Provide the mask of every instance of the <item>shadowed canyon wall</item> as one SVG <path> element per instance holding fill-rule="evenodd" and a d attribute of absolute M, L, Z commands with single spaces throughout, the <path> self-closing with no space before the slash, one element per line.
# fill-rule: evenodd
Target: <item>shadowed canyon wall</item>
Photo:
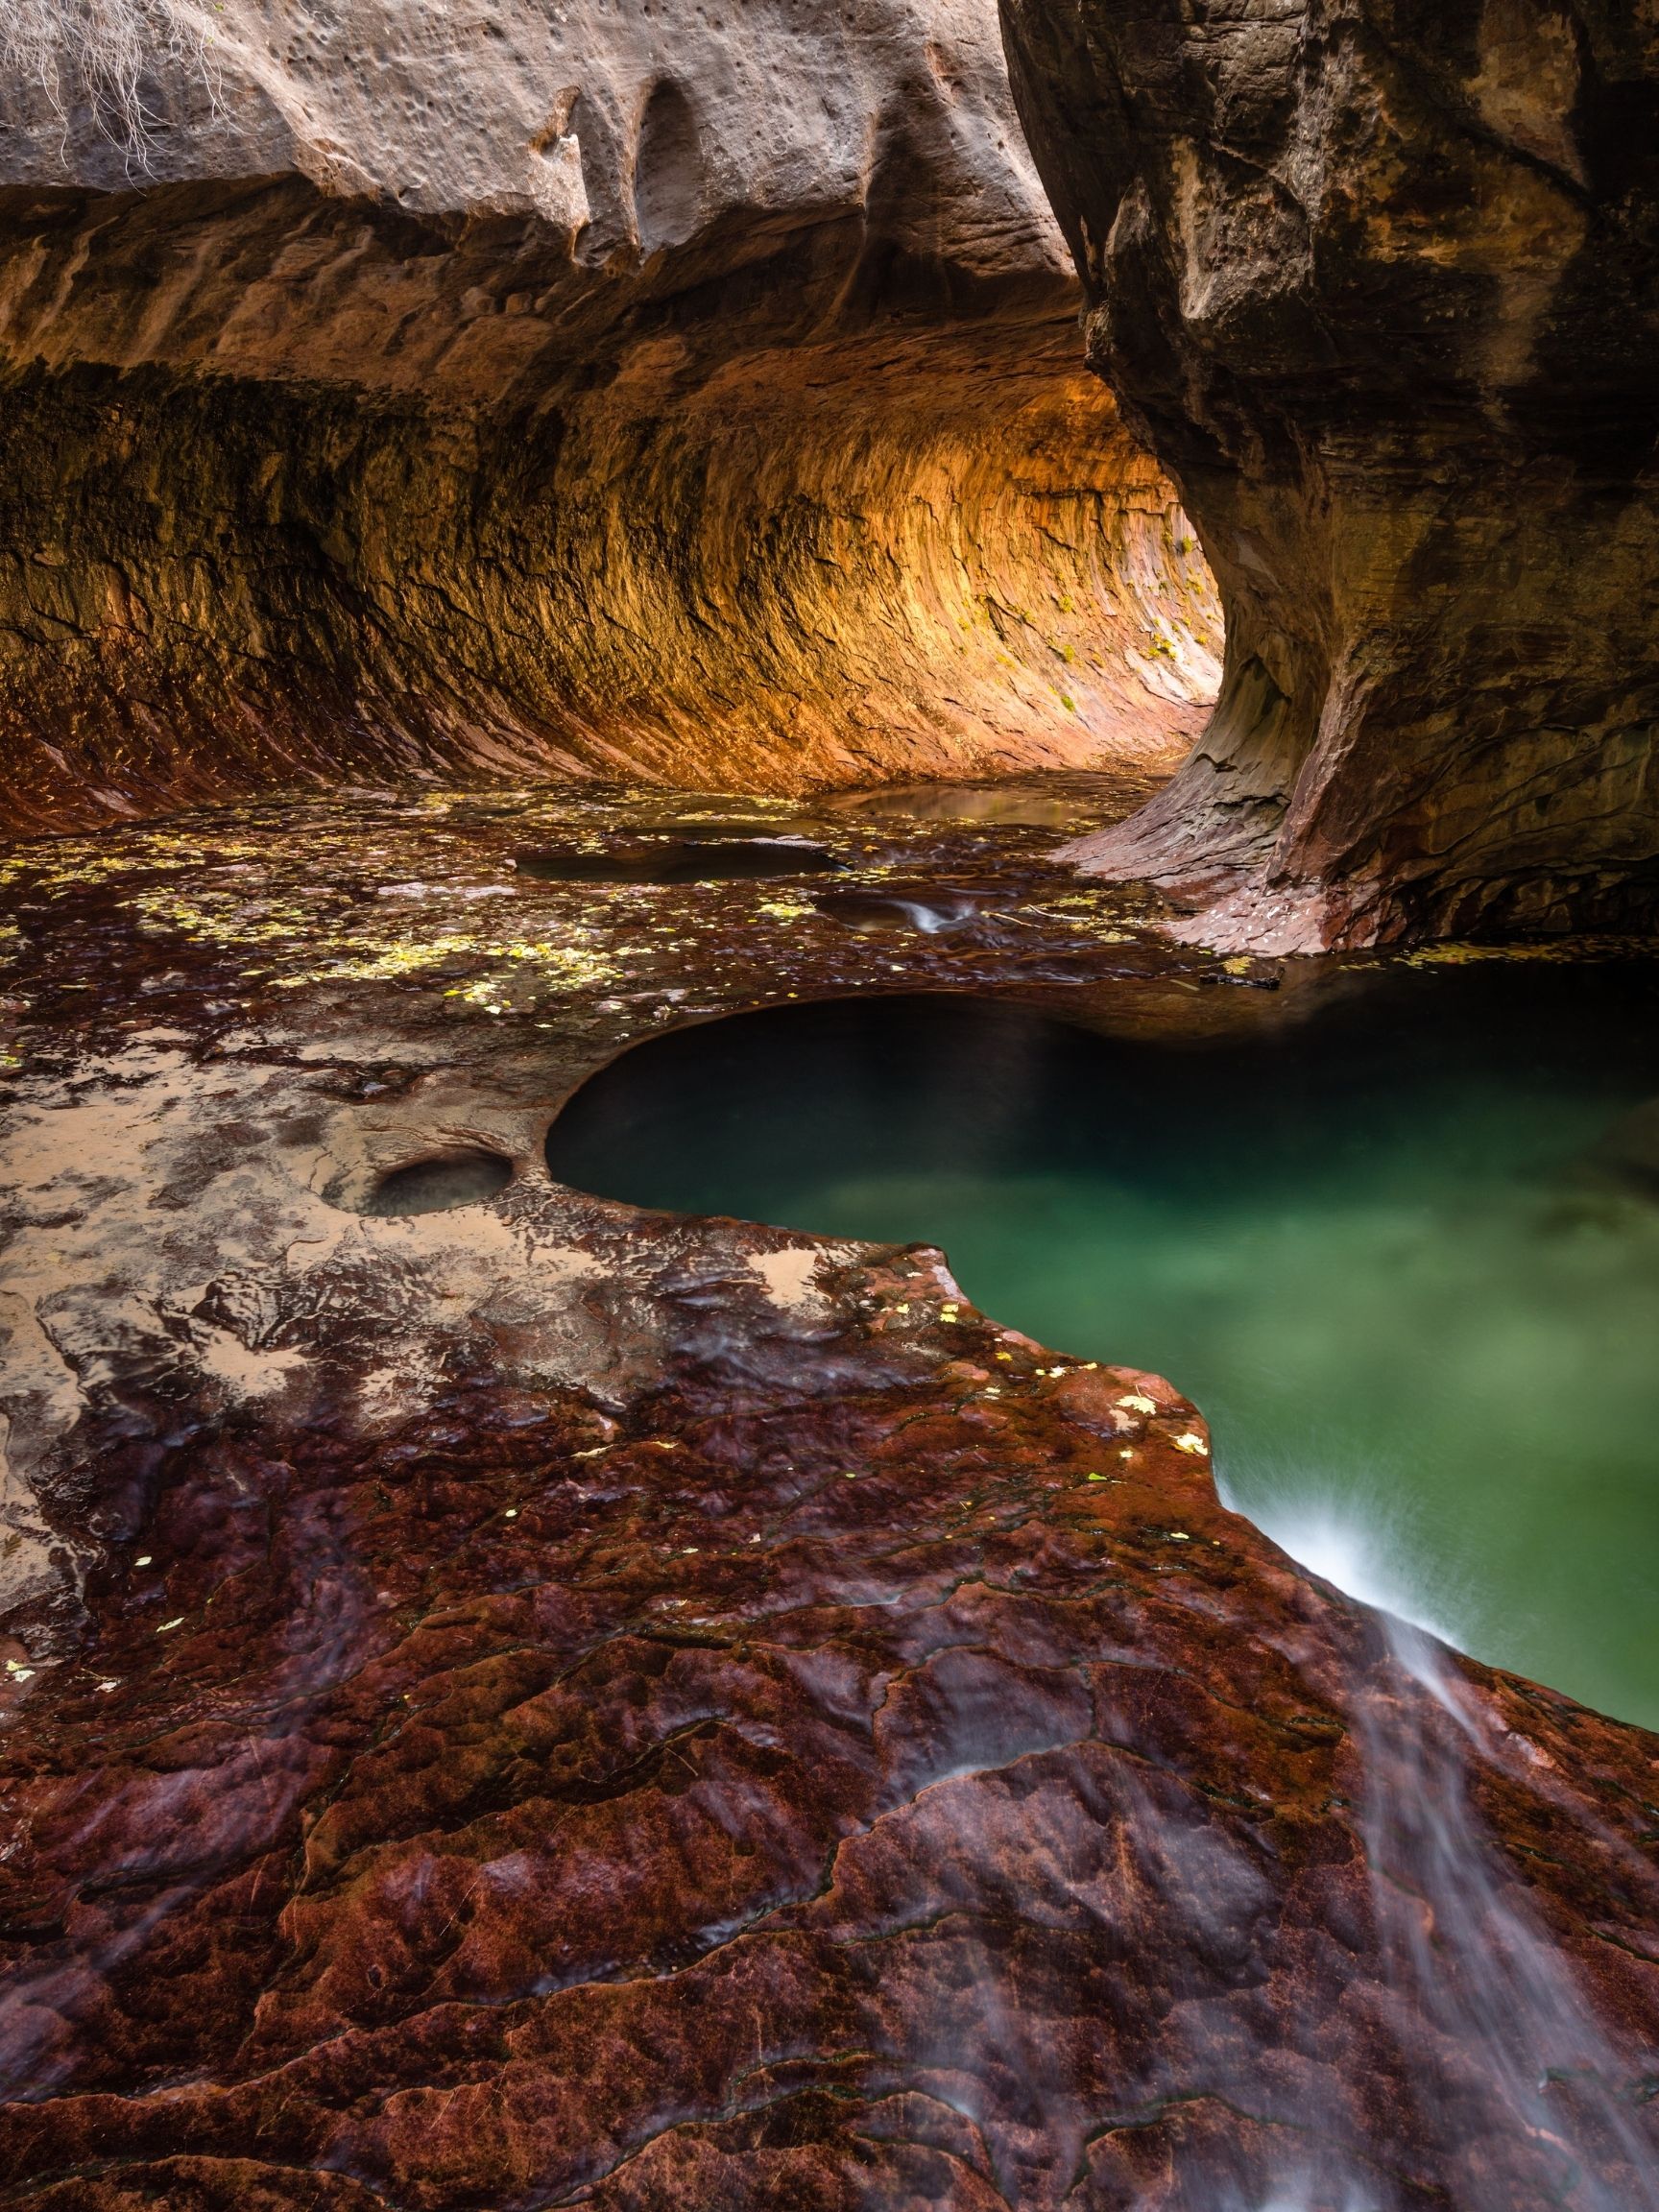
<path fill-rule="evenodd" d="M 675 11 L 589 7 L 180 6 L 87 0 L 11 47 L 0 142 L 0 349 L 9 432 L 0 450 L 0 720 L 13 824 L 47 826 L 224 796 L 263 783 L 436 773 L 595 770 L 755 789 L 1105 757 L 1173 763 L 1198 731 L 1218 676 L 1214 588 L 1172 492 L 1079 360 L 1075 280 L 1012 116 L 994 13 L 981 4 Z M 144 34 L 125 78 L 95 56 L 118 16 Z"/>
<path fill-rule="evenodd" d="M 1215 720 L 1181 774 L 1133 823 L 1080 851 L 1091 867 L 1162 881 L 1198 910 L 1186 927 L 1209 944 L 1292 951 L 1436 930 L 1619 925 L 1650 919 L 1659 861 L 1656 437 L 1659 427 L 1655 262 L 1659 240 L 1659 38 L 1651 10 L 1526 0 L 1295 0 L 1247 9 L 1177 0 L 1002 0 L 1017 102 L 1090 294 L 1090 354 L 1179 487 L 1223 590 L 1228 669 Z"/>

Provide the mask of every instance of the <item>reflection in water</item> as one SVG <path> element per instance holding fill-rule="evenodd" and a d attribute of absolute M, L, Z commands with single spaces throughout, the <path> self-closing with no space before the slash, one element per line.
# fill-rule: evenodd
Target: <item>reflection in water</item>
<path fill-rule="evenodd" d="M 1164 780 L 1159 775 L 1127 771 L 1072 770 L 967 783 L 939 781 L 888 785 L 831 794 L 817 802 L 827 815 L 904 822 L 961 822 L 994 828 L 1082 829 L 1123 818 L 1148 798 Z"/>
<path fill-rule="evenodd" d="M 1659 1723 L 1659 1206 L 1597 1154 L 1606 1130 L 1659 1091 L 1659 993 L 1649 968 L 1494 964 L 1385 974 L 1280 1034 L 1218 1043 L 1106 1039 L 998 1002 L 891 998 L 776 1010 L 653 1040 L 592 1081 L 554 1125 L 548 1162 L 559 1179 L 646 1205 L 739 1214 L 830 1234 L 939 1242 L 980 1307 L 1058 1348 L 1166 1372 L 1212 1418 L 1224 1495 L 1315 1570 L 1478 1652 L 1625 1717 Z"/>
<path fill-rule="evenodd" d="M 873 792 L 850 795 L 831 803 L 839 811 L 883 818 L 926 821 L 958 821 L 998 825 L 1065 829 L 1078 810 L 1077 800 L 1018 785 L 999 784 L 989 786 L 930 784 L 885 787 Z"/>

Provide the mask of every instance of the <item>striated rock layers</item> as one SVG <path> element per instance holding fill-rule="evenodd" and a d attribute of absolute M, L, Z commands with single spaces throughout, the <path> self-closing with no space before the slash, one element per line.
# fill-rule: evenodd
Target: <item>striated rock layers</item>
<path fill-rule="evenodd" d="M 816 1318 L 756 1326 L 756 1296 L 705 1268 L 697 1233 L 673 1247 L 686 1306 L 743 1331 L 741 1361 L 685 1367 L 617 1419 L 571 1396 L 464 1388 L 364 1452 L 303 1433 L 204 1435 L 170 1453 L 145 1566 L 99 1580 L 96 1663 L 61 1670 L 8 1734 L 13 1836 L 0 1892 L 15 1975 L 0 2050 L 16 2102 L 0 2110 L 8 2207 L 120 2212 L 129 2207 L 684 2207 L 1118 2212 L 1286 2204 L 1497 2212 L 1659 2204 L 1644 2043 L 1655 2013 L 1648 1739 L 1473 1667 L 1425 1679 L 1357 1609 L 1309 1585 L 1213 1502 L 1188 1408 L 1156 1380 L 1119 1371 L 1033 1373 L 1032 1346 L 946 1314 L 959 1364 L 924 1381 L 914 1354 L 949 1285 L 918 1254 L 824 1278 Z M 92 1731 L 103 1754 L 90 1771 L 64 1753 Z"/>
<path fill-rule="evenodd" d="M 1547 0 L 1280 0 L 1250 8 L 1167 0 L 1002 0 L 1017 100 L 1091 297 L 1090 353 L 1179 486 L 1221 586 L 1228 627 L 1227 674 L 1215 719 L 1176 781 L 1127 830 L 1082 850 L 1089 866 L 1159 879 L 1203 910 L 1186 926 L 1206 943 L 1290 950 L 1387 939 L 1414 929 L 1545 928 L 1647 920 L 1659 878 L 1659 519 L 1654 477 L 1659 419 L 1659 46 L 1650 11 Z"/>
<path fill-rule="evenodd" d="M 1214 589 L 1169 487 L 1077 359 L 1075 280 L 1013 119 L 993 11 L 980 0 L 871 0 L 848 11 L 772 0 L 732 11 L 512 0 L 481 6 L 91 0 L 20 11 L 0 102 L 0 736 L 12 823 L 89 821 L 284 781 L 552 766 L 777 790 L 893 773 L 1116 758 L 1172 763 L 1198 729 L 1218 675 Z"/>

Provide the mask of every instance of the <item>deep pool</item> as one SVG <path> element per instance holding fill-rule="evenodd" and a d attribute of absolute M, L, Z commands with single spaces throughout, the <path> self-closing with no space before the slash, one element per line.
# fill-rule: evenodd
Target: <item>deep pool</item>
<path fill-rule="evenodd" d="M 1210 1416 L 1222 1494 L 1311 1568 L 1459 1644 L 1617 1715 L 1659 1726 L 1659 1111 L 1646 1124 L 1639 1109 L 1659 1096 L 1659 968 L 1529 961 L 1388 970 L 1346 986 L 1314 1014 L 1240 1043 L 1100 1036 L 1004 1001 L 896 996 L 784 1008 L 685 1029 L 637 1047 L 590 1082 L 555 1123 L 547 1157 L 560 1181 L 651 1207 L 738 1215 L 827 1234 L 941 1243 L 974 1302 L 1058 1350 L 1163 1371 Z"/>

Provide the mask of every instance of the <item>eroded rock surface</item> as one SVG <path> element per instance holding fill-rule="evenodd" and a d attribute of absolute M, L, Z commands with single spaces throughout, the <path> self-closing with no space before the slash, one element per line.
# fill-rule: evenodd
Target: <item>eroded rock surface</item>
<path fill-rule="evenodd" d="M 6 1923 L 17 1968 L 3 2052 L 19 2104 L 0 2117 L 12 2205 L 397 2205 L 1144 2207 L 1286 2202 L 1473 2208 L 1651 2203 L 1654 2141 L 1639 2075 L 1658 1996 L 1648 1739 L 1473 1667 L 1420 1680 L 1362 1611 L 1311 1585 L 1213 1501 L 1193 1413 L 1156 1378 L 1069 1365 L 977 1321 L 925 1252 L 798 1272 L 764 1322 L 763 1251 L 746 1290 L 685 1248 L 677 1291 L 689 1337 L 648 1392 L 609 1403 L 458 1377 L 431 1412 L 355 1451 L 272 1425 L 198 1435 L 166 1451 L 143 1545 L 98 1584 L 96 1650 L 40 1681 L 10 1731 Z M 1475 1835 L 1469 1865 L 1435 1849 L 1423 1793 Z"/>
<path fill-rule="evenodd" d="M 544 2206 L 1243 2212 L 1655 2212 L 1652 2054 L 1659 2007 L 1654 1739 L 1388 1626 L 1302 1573 L 1214 1500 L 1203 1421 L 1163 1380 L 1052 1355 L 974 1311 L 933 1252 L 826 1243 L 787 1230 L 647 1214 L 550 1183 L 541 1142 L 557 1103 L 624 1041 L 724 1007 L 871 986 L 871 939 L 813 903 L 823 882 L 548 884 L 512 871 L 517 852 L 734 829 L 735 801 L 537 792 L 222 809 L 162 826 L 20 847 L 5 868 L 4 1407 L 11 1420 L 0 1656 L 0 2202 L 33 2212 Z M 999 793 L 896 795 L 882 807 L 748 808 L 773 842 L 811 832 L 843 863 L 836 885 L 974 900 L 960 929 L 881 936 L 892 989 L 997 989 L 1101 1022 L 1250 1025 L 1282 1020 L 1307 972 L 1170 949 L 1133 902 L 1052 863 L 1053 835 L 1145 795 L 1075 778 L 1022 794 L 1026 824 L 978 819 Z M 457 1209 L 400 1217 L 373 1202 L 390 1178 L 463 1152 L 512 1170 Z"/>
<path fill-rule="evenodd" d="M 1086 853 L 1090 866 L 1164 881 L 1201 909 L 1188 926 L 1207 942 L 1300 950 L 1424 931 L 1649 920 L 1659 855 L 1659 644 L 1652 606 L 1659 527 L 1651 482 L 1659 407 L 1655 252 L 1659 242 L 1659 48 L 1643 11 L 1481 0 L 1425 7 L 1375 0 L 1228 8 L 1108 0 L 1002 0 L 1018 95 L 1029 136 L 1091 293 L 1090 353 L 1179 486 L 1224 592 L 1227 676 L 1214 721 L 1179 778 L 1139 820 Z"/>
<path fill-rule="evenodd" d="M 650 1299 L 629 1305 L 637 1327 L 594 1322 L 588 1298 L 656 1278 L 651 1217 L 549 1190 L 542 1143 L 560 1103 L 614 1051 L 676 1020 L 869 985 L 870 941 L 813 896 L 826 880 L 867 897 L 947 874 L 974 914 L 961 930 L 933 934 L 913 923 L 884 943 L 878 974 L 890 987 L 1142 993 L 1214 1009 L 1270 1002 L 1211 958 L 1171 956 L 1136 926 L 1134 903 L 1051 862 L 1052 828 L 950 825 L 848 810 L 800 824 L 781 803 L 748 805 L 763 878 L 607 880 L 653 845 L 671 859 L 701 823 L 733 839 L 734 799 L 588 789 L 270 803 L 118 833 L 21 844 L 0 866 L 0 1412 L 10 1423 L 0 1526 L 0 1607 L 36 1653 L 74 1632 L 79 1581 L 104 1537 L 86 1485 L 123 1438 L 132 1391 L 218 1419 L 241 1407 L 270 1419 L 328 1398 L 334 1418 L 373 1424 L 438 1388 L 462 1317 L 469 1364 L 565 1385 L 601 1368 L 650 1372 L 662 1348 Z M 1146 795 L 1146 779 L 1056 778 L 1045 799 L 1080 828 Z M 445 1169 L 480 1176 L 497 1203 L 403 1217 L 408 1178 Z M 549 881 L 517 864 L 554 850 L 587 855 L 599 880 Z M 833 874 L 789 874 L 795 853 L 832 858 Z M 38 1518 L 51 1497 L 64 1501 L 53 1532 Z M 603 1262 L 580 1241 L 605 1229 Z"/>
<path fill-rule="evenodd" d="M 9 424 L 0 471 L 0 722 L 10 819 L 43 826 L 340 775 L 594 769 L 765 790 L 1031 763 L 1174 759 L 1199 726 L 1217 675 L 1214 589 L 1171 490 L 1078 361 L 1075 280 L 1014 120 L 990 0 L 888 0 L 849 11 L 780 0 L 733 12 L 592 7 L 228 4 L 204 13 L 159 0 L 143 12 L 142 144 L 74 61 L 75 40 L 113 10 L 35 10 L 48 60 L 12 54 L 0 98 L 0 365 Z"/>

